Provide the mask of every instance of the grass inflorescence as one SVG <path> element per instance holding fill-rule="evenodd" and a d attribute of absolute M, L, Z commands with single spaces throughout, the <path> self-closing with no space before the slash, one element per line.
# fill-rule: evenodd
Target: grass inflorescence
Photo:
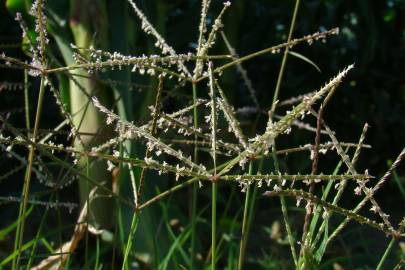
<path fill-rule="evenodd" d="M 0 64 L 25 74 L 24 82 L 0 82 L 0 93 L 8 91 L 25 92 L 29 88 L 39 92 L 35 108 L 25 95 L 26 127 L 16 127 L 8 117 L 1 116 L 0 146 L 18 165 L 0 176 L 0 185 L 25 168 L 21 196 L 0 196 L 0 202 L 19 203 L 19 210 L 15 222 L 0 235 L 13 235 L 15 239 L 13 250 L 0 261 L 0 266 L 12 269 L 22 269 L 29 266 L 33 269 L 75 269 L 85 267 L 99 269 L 106 265 L 126 269 L 199 269 L 204 266 L 210 269 L 242 269 L 258 254 L 249 254 L 249 246 L 259 244 L 249 240 L 258 201 L 272 201 L 274 196 L 280 198 L 280 210 L 287 236 L 285 241 L 273 236 L 290 247 L 289 266 L 298 269 L 316 269 L 322 262 L 331 243 L 351 221 L 367 226 L 392 239 L 376 267 L 381 270 L 394 242 L 404 237 L 405 222 L 395 225 L 374 196 L 395 171 L 405 156 L 404 148 L 384 176 L 379 178 L 356 168 L 356 163 L 363 149 L 370 148 L 365 142 L 368 125 L 364 127 L 358 142 L 342 142 L 326 121 L 324 112 L 333 95 L 355 66 L 350 63 L 318 89 L 279 102 L 286 63 L 292 48 L 298 45 L 324 41 L 340 33 L 338 28 L 294 38 L 293 34 L 300 1 L 296 1 L 287 41 L 246 55 L 239 55 L 226 37 L 223 17 L 233 9 L 231 3 L 226 1 L 210 24 L 207 16 L 211 9 L 211 0 L 202 0 L 197 46 L 194 51 L 179 53 L 166 41 L 135 1 L 127 0 L 144 30 L 160 54 L 129 55 L 125 52 L 111 52 L 87 41 L 92 34 L 86 30 L 74 28 L 75 42 L 64 48 L 57 33 L 48 30 L 50 11 L 45 1 L 35 0 L 30 11 L 35 20 L 35 39 L 26 36 L 30 30 L 21 14 L 15 17 L 28 41 L 27 60 L 0 54 Z M 262 107 L 244 64 L 266 54 L 282 54 L 282 59 L 271 106 Z M 230 92 L 222 81 L 223 73 L 235 66 L 248 90 L 253 107 L 236 109 L 227 96 Z M 135 88 L 141 89 L 154 99 L 143 121 L 133 121 L 130 110 L 134 102 L 124 96 Z M 63 226 L 63 220 L 55 232 L 47 232 L 43 228 L 51 210 L 57 209 L 59 217 L 63 208 L 79 208 L 73 225 Z M 283 156 L 307 152 L 312 171 L 288 171 L 279 163 Z M 55 128 L 42 128 L 47 92 L 53 96 L 62 120 Z M 313 142 L 277 149 L 279 139 L 303 129 L 314 132 Z M 253 133 L 243 126 L 241 114 L 248 112 L 266 118 L 266 126 Z M 30 239 L 27 233 L 27 222 L 33 208 L 46 207 L 36 234 Z M 80 202 L 59 201 L 55 199 L 76 181 L 85 185 L 80 187 Z M 335 171 L 329 172 L 318 162 L 324 155 L 333 156 L 337 162 Z M 290 205 L 291 197 L 303 214 L 300 223 L 291 221 Z M 131 76 L 149 77 L 152 86 L 136 85 L 130 80 Z M 343 195 L 361 201 L 352 208 L 340 203 Z M 48 40 L 57 40 L 65 63 L 54 55 L 54 44 Z M 126 81 L 108 77 L 113 71 L 129 74 Z M 233 218 L 228 208 L 237 208 L 234 197 L 245 199 Z M 215 45 L 223 42 L 228 51 L 223 54 L 215 54 Z M 44 183 L 40 192 L 31 188 L 33 178 Z M 169 240 L 159 243 L 164 237 L 155 236 L 153 232 L 162 232 L 166 226 Z M 57 235 L 70 235 L 67 241 L 55 241 Z M 30 108 L 35 110 L 34 125 L 30 126 Z M 83 258 L 77 252 L 84 244 L 87 252 Z M 162 209 L 162 218 L 154 215 L 157 205 Z M 180 210 L 189 213 L 178 219 L 175 213 Z M 89 248 L 94 237 L 96 241 L 95 248 Z M 374 216 L 362 210 L 367 206 Z M 113 254 L 107 259 L 100 254 Z"/>

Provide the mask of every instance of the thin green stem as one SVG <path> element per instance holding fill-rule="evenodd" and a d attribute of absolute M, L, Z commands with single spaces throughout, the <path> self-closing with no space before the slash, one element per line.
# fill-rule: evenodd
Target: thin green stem
<path fill-rule="evenodd" d="M 39 241 L 41 237 L 42 231 L 43 228 L 48 214 L 49 209 L 47 208 L 46 208 L 44 213 L 41 218 L 40 224 L 35 238 L 33 246 L 31 250 L 31 251 L 27 265 L 27 269 L 30 269 L 34 258 L 36 249 Z M 51 201 L 53 196 L 51 196 L 50 201 Z"/>
<path fill-rule="evenodd" d="M 196 221 L 197 205 L 198 187 L 198 183 L 194 182 L 192 189 L 192 198 L 191 221 L 191 252 L 190 269 L 193 270 L 194 268 L 195 249 L 196 235 Z M 197 106 L 195 106 L 197 101 L 197 87 L 195 83 L 194 82 L 192 86 L 193 94 L 193 106 L 194 104 L 193 113 L 193 120 L 194 128 L 197 129 L 198 127 L 198 115 Z M 194 145 L 194 162 L 198 164 L 198 146 L 196 142 Z M 198 137 L 196 133 L 194 137 L 194 142 L 198 141 Z"/>
<path fill-rule="evenodd" d="M 288 196 L 298 198 L 303 198 L 305 201 L 319 205 L 325 208 L 329 211 L 337 213 L 341 215 L 349 218 L 361 224 L 365 224 L 386 234 L 395 237 L 402 237 L 404 236 L 401 232 L 397 231 L 392 231 L 383 224 L 377 222 L 366 217 L 353 212 L 352 210 L 348 210 L 332 204 L 321 199 L 317 197 L 311 193 L 298 189 L 297 190 L 293 189 L 281 189 L 277 191 L 268 191 L 263 195 L 270 196 Z"/>
<path fill-rule="evenodd" d="M 117 199 L 116 201 L 115 199 L 116 210 L 117 208 L 117 213 L 115 217 L 117 220 L 114 225 L 114 237 L 113 242 L 114 244 L 113 249 L 112 260 L 112 264 L 113 266 L 116 259 L 117 247 L 117 246 L 122 245 L 120 246 L 124 246 L 124 241 L 125 243 L 124 236 L 124 223 L 122 213 L 122 206 Z M 121 172 L 115 178 L 115 180 L 113 177 L 113 188 L 114 190 L 114 185 L 116 185 L 116 195 L 120 197 L 120 185 L 123 179 L 122 178 L 122 173 L 124 170 L 123 162 L 121 160 L 119 163 L 119 172 Z M 124 152 L 124 146 L 123 142 L 120 142 L 119 146 L 120 156 L 121 157 L 123 156 Z M 117 181 L 119 182 L 114 182 Z M 136 204 L 135 207 L 136 209 Z"/>
<path fill-rule="evenodd" d="M 25 68 L 24 73 L 24 95 L 25 109 L 25 113 L 26 127 L 29 133 L 30 127 L 30 116 L 29 112 L 30 108 L 29 104 L 28 85 L 28 72 Z"/>
<path fill-rule="evenodd" d="M 295 243 L 294 239 L 292 235 L 291 229 L 288 217 L 288 213 L 284 196 L 280 196 L 280 200 L 283 217 L 286 230 L 295 266 L 297 267 L 298 263 L 297 256 L 295 248 Z M 272 103 L 271 110 L 270 119 L 274 114 L 276 107 L 277 101 L 279 94 L 283 77 L 288 55 L 289 47 L 290 46 L 286 46 L 284 50 L 284 54 L 278 76 L 275 90 Z M 293 15 L 290 26 L 288 37 L 286 43 L 290 43 L 292 38 L 299 6 L 301 0 L 296 0 Z M 275 171 L 279 171 L 279 167 L 278 160 L 276 153 L 276 144 L 275 141 L 273 145 L 272 152 Z"/>
<path fill-rule="evenodd" d="M 320 32 L 300 38 L 292 40 L 289 42 L 287 42 L 258 51 L 244 56 L 223 65 L 218 67 L 214 71 L 214 73 L 220 73 L 226 69 L 246 61 L 262 55 L 274 52 L 278 52 L 278 50 L 285 48 L 294 46 L 300 43 L 310 40 L 317 40 L 325 37 L 329 35 L 334 35 L 338 33 L 338 28 L 334 28 L 324 32 Z M 207 78 L 208 78 L 208 75 L 204 75 L 195 80 L 198 82 Z"/>
<path fill-rule="evenodd" d="M 280 201 L 283 217 L 284 224 L 286 229 L 288 241 L 289 241 L 291 252 L 295 266 L 297 267 L 298 266 L 297 253 L 296 255 L 295 243 L 294 236 L 293 238 L 291 227 L 289 222 L 287 206 L 286 205 L 285 197 L 282 194 L 280 197 Z M 276 149 L 274 144 L 272 150 L 273 157 L 274 167 L 276 171 L 279 171 L 279 167 L 278 160 L 276 154 Z"/>
<path fill-rule="evenodd" d="M 125 249 L 124 257 L 122 265 L 122 270 L 127 269 L 129 269 L 127 265 L 128 259 L 129 254 L 132 248 L 132 241 L 137 227 L 138 221 L 138 213 L 136 212 L 134 212 L 131 223 L 131 226 L 127 242 Z"/>
<path fill-rule="evenodd" d="M 247 240 L 249 237 L 250 228 L 252 223 L 254 214 L 255 206 L 256 201 L 257 197 L 258 186 L 254 184 L 253 191 L 251 198 L 251 201 L 249 207 L 249 211 L 247 224 L 246 235 L 246 240 L 245 245 L 247 242 Z M 256 174 L 262 171 L 264 160 L 265 159 L 261 158 L 259 163 L 257 172 Z"/>
<path fill-rule="evenodd" d="M 282 61 L 277 80 L 275 91 L 273 96 L 273 100 L 272 104 L 271 111 L 274 112 L 277 103 L 275 102 L 277 101 L 284 73 L 288 55 L 289 49 L 288 45 L 287 47 L 286 45 L 284 52 L 283 58 Z M 300 2 L 300 0 L 296 0 L 292 19 L 290 27 L 288 36 L 287 43 L 290 43 L 293 33 L 295 26 L 296 19 Z"/>
<path fill-rule="evenodd" d="M 390 178 L 393 172 L 397 167 L 405 158 L 405 148 L 403 148 L 401 152 L 397 157 L 396 159 L 392 165 L 384 175 L 371 190 L 370 196 L 367 196 L 363 198 L 361 202 L 357 204 L 357 206 L 352 210 L 354 214 L 355 213 L 359 212 L 380 187 Z M 351 219 L 350 217 L 346 217 L 338 226 L 329 237 L 327 241 L 327 243 L 331 242 L 343 229 L 349 222 Z"/>
<path fill-rule="evenodd" d="M 89 251 L 89 234 L 88 230 L 86 230 L 85 235 L 85 267 L 83 268 L 88 269 L 89 267 L 88 261 Z M 86 203 L 87 213 L 90 213 L 91 209 L 90 211 L 90 186 L 88 181 L 86 181 L 86 195 L 87 193 L 86 199 Z M 89 177 L 90 171 L 89 160 L 89 156 L 85 157 L 86 167 L 86 177 Z M 86 215 L 86 225 L 88 228 L 89 224 L 89 215 Z"/>
<path fill-rule="evenodd" d="M 217 191 L 218 187 L 217 180 L 217 167 L 216 158 L 217 140 L 216 136 L 217 128 L 217 120 L 216 93 L 214 83 L 213 70 L 213 66 L 212 62 L 208 62 L 209 84 L 211 100 L 211 112 L 210 116 L 211 132 L 211 142 L 213 165 L 214 170 L 212 178 L 212 221 L 211 219 L 212 227 L 212 236 L 211 238 L 212 242 L 211 269 L 214 270 L 216 269 L 216 241 L 217 243 L 216 237 L 217 233 L 216 231 L 217 217 L 216 213 L 217 209 Z"/>
<path fill-rule="evenodd" d="M 385 251 L 378 264 L 376 268 L 376 270 L 381 270 L 383 266 L 385 261 L 389 254 L 392 249 L 393 246 L 396 241 L 397 240 L 393 237 L 389 243 Z"/>
<path fill-rule="evenodd" d="M 253 202 L 250 202 L 251 193 L 251 189 L 249 184 L 247 184 L 246 194 L 245 198 L 244 207 L 243 217 L 242 228 L 242 232 L 239 249 L 238 270 L 242 270 L 243 269 L 243 265 L 245 254 L 247 240 L 248 232 L 248 217 L 250 213 L 248 213 L 249 211 L 249 205 Z M 248 174 L 251 175 L 253 171 L 253 161 L 250 161 Z"/>
<path fill-rule="evenodd" d="M 365 124 L 362 131 L 359 141 L 356 147 L 355 152 L 352 159 L 352 164 L 355 165 L 360 154 L 360 152 L 364 144 L 365 136 L 368 128 L 368 124 Z M 310 233 L 311 245 L 314 247 L 317 242 L 318 242 L 326 227 L 327 220 L 323 220 L 317 232 L 317 234 L 314 240 L 312 242 L 312 237 L 314 233 L 314 230 L 311 230 Z M 332 203 L 333 205 L 337 205 L 344 191 L 347 184 L 347 180 L 344 180 L 340 185 L 338 192 L 335 195 Z M 327 186 L 323 196 L 324 197 L 326 198 L 330 190 L 333 183 L 334 182 L 330 182 Z M 343 162 L 341 160 L 336 167 L 333 173 L 333 176 L 337 174 Z M 319 214 L 315 214 L 313 221 L 315 226 L 318 221 L 319 217 Z M 346 148 L 345 153 L 347 153 L 349 149 L 350 148 Z M 318 213 L 318 211 L 314 212 Z"/>
<path fill-rule="evenodd" d="M 20 269 L 21 250 L 23 239 L 25 220 L 25 216 L 28 199 L 29 195 L 30 185 L 31 178 L 35 151 L 33 145 L 30 145 L 29 150 L 28 162 L 25 176 L 23 190 L 22 194 L 23 198 L 22 202 L 20 204 L 19 217 L 19 221 L 16 234 L 16 243 L 15 250 L 18 250 L 18 254 L 15 261 L 13 259 L 13 269 Z M 36 115 L 33 133 L 32 137 L 32 141 L 35 142 L 37 135 L 39 124 L 39 122 L 42 110 L 43 100 L 45 89 L 45 78 L 43 75 L 41 78 L 39 93 Z"/>
<path fill-rule="evenodd" d="M 155 136 L 157 131 L 157 121 L 160 115 L 161 97 L 161 95 L 163 87 L 163 76 L 159 76 L 159 81 L 158 85 L 157 90 L 154 107 L 152 122 L 150 126 L 150 131 L 151 135 Z M 135 186 L 134 189 L 134 195 L 135 205 L 138 205 L 138 201 L 141 197 L 143 192 L 145 181 L 146 176 L 147 168 L 142 168 L 142 169 L 139 181 L 139 186 L 138 191 Z M 150 154 L 151 154 L 149 149 L 147 147 L 145 154 L 145 159 L 149 158 Z M 138 194 L 136 197 L 136 191 Z"/>
<path fill-rule="evenodd" d="M 211 254 L 212 252 L 211 259 L 211 269 L 214 270 L 216 269 L 216 232 L 216 227 L 217 219 L 216 221 L 217 201 L 217 185 L 219 185 L 215 182 L 213 182 L 212 185 L 212 225 L 211 223 L 212 227 L 211 233 L 212 231 L 211 240 L 212 240 L 211 247 L 212 245 Z"/>
<path fill-rule="evenodd" d="M 288 217 L 288 213 L 284 196 L 280 196 L 280 201 L 282 209 L 284 224 L 285 222 L 285 226 L 287 233 L 288 239 L 290 246 L 291 252 L 293 257 L 294 263 L 297 267 L 298 263 L 297 256 L 295 248 L 295 242 L 294 237 L 293 237 L 291 228 Z"/>

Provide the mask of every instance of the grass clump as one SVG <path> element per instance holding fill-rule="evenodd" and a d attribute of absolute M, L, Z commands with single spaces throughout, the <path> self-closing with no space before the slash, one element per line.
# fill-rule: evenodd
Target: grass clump
<path fill-rule="evenodd" d="M 103 44 L 92 44 L 90 28 L 85 24 L 86 17 L 78 11 L 70 25 L 74 42 L 67 47 L 63 36 L 51 27 L 56 18 L 52 8 L 45 1 L 37 0 L 31 5 L 30 14 L 34 19 L 34 39 L 29 36 L 31 30 L 21 13 L 16 16 L 27 43 L 26 60 L 2 54 L 0 58 L 4 65 L 25 74 L 25 82 L 3 84 L 5 89 L 23 88 L 38 91 L 34 127 L 30 125 L 30 102 L 25 98 L 26 129 L 17 127 L 7 117 L 1 116 L 2 127 L 0 141 L 2 149 L 21 164 L 0 177 L 5 182 L 15 173 L 25 168 L 24 181 L 20 196 L 3 197 L 3 202 L 19 202 L 19 211 L 15 221 L 1 233 L 15 236 L 14 248 L 0 263 L 2 267 L 17 269 L 29 268 L 36 269 L 114 268 L 131 269 L 243 269 L 261 255 L 249 254 L 248 247 L 258 245 L 249 239 L 259 199 L 267 202 L 278 196 L 284 227 L 268 224 L 273 240 L 288 246 L 290 254 L 285 267 L 300 269 L 316 269 L 320 266 L 331 243 L 351 221 L 365 225 L 392 239 L 376 267 L 381 270 L 395 241 L 404 237 L 404 220 L 396 226 L 374 197 L 395 171 L 405 156 L 404 148 L 384 176 L 379 178 L 358 170 L 355 165 L 362 150 L 370 147 L 365 141 L 368 124 L 364 127 L 358 142 L 350 143 L 341 141 L 324 118 L 324 113 L 334 94 L 355 65 L 349 64 L 318 89 L 284 101 L 278 101 L 288 56 L 293 55 L 317 67 L 311 60 L 292 50 L 296 45 L 326 40 L 340 33 L 338 28 L 315 33 L 299 38 L 292 38 L 300 1 L 296 1 L 289 32 L 286 42 L 243 56 L 237 54 L 224 33 L 223 16 L 232 10 L 231 2 L 225 2 L 212 23 L 207 23 L 211 1 L 203 0 L 195 50 L 180 54 L 168 43 L 133 0 L 128 1 L 144 32 L 151 37 L 160 54 L 127 55 L 123 52 L 108 51 Z M 282 54 L 282 60 L 271 106 L 267 108 L 261 105 L 243 64 L 266 54 Z M 247 87 L 253 106 L 235 109 L 227 95 L 233 90 L 223 87 L 222 75 L 233 67 L 237 68 Z M 281 165 L 284 155 L 310 151 L 311 171 L 288 171 Z M 314 143 L 277 149 L 280 139 L 303 129 L 315 133 Z M 48 93 L 52 95 L 63 120 L 51 129 L 41 129 L 47 103 L 43 100 Z M 135 104 L 131 90 L 135 87 L 147 93 L 141 101 L 151 107 L 142 114 L 150 116 L 136 122 L 132 115 Z M 27 221 L 34 208 L 47 207 L 32 239 L 27 236 Z M 247 112 L 265 119 L 265 124 L 253 132 L 247 131 L 241 120 Z M 77 203 L 58 201 L 65 188 L 74 189 L 73 182 L 80 182 L 80 197 Z M 69 209 L 76 207 L 78 216 L 73 225 L 65 225 L 60 211 L 65 207 Z M 321 154 L 333 156 L 338 161 L 332 173 L 320 166 Z M 56 211 L 59 221 L 55 231 L 46 231 L 49 211 Z M 292 221 L 290 198 L 295 199 L 297 208 L 304 214 L 300 222 Z M 259 264 L 265 269 L 277 268 L 266 252 Z M 343 194 L 358 202 L 352 209 L 340 203 Z M 151 77 L 151 85 L 135 85 L 131 78 Z M 211 53 L 222 40 L 229 51 L 223 54 Z M 32 178 L 44 182 L 39 191 L 32 189 Z M 58 236 L 69 235 L 68 240 L 51 243 Z M 234 203 L 241 198 L 245 199 L 240 208 Z M 363 211 L 367 206 L 374 216 Z M 107 12 L 101 3 L 99 12 Z M 282 229 L 286 235 L 282 240 Z"/>

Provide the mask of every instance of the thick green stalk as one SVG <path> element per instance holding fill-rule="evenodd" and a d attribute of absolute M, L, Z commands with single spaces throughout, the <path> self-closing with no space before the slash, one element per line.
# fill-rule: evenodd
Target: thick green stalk
<path fill-rule="evenodd" d="M 73 123 L 79 133 L 103 135 L 102 137 L 91 135 L 81 135 L 80 138 L 76 137 L 74 143 L 75 149 L 86 151 L 95 145 L 101 143 L 104 139 L 110 135 L 105 128 L 105 116 L 90 102 L 89 97 L 93 96 L 97 96 L 102 100 L 107 100 L 107 90 L 97 83 L 95 76 L 89 76 L 85 70 L 78 70 L 74 73 L 78 75 L 69 80 L 71 112 L 73 119 Z M 78 1 L 80 0 L 71 0 L 70 21 L 70 26 L 73 36 L 75 45 L 80 48 L 89 48 L 93 43 L 93 36 L 91 27 L 94 23 L 95 18 L 88 15 L 90 5 L 93 5 L 90 0 Z M 105 228 L 111 226 L 112 201 L 103 195 L 107 195 L 98 189 L 97 194 L 104 198 L 93 201 L 89 206 L 91 214 L 94 218 L 93 225 L 99 225 Z M 95 179 L 99 182 L 105 182 L 109 188 L 111 185 L 111 175 L 107 170 L 107 166 L 105 161 L 95 161 L 90 168 L 89 173 L 89 178 Z M 87 199 L 89 190 L 92 190 L 94 186 L 91 184 L 88 188 L 85 179 L 79 179 L 80 198 L 83 206 Z M 103 47 L 106 27 L 106 24 L 100 24 L 100 34 L 98 39 Z M 105 5 L 104 1 L 99 1 L 95 7 L 100 16 L 104 16 L 103 10 Z M 85 169 L 86 163 L 86 159 L 78 159 L 78 166 Z M 69 58 L 64 61 L 71 61 Z"/>

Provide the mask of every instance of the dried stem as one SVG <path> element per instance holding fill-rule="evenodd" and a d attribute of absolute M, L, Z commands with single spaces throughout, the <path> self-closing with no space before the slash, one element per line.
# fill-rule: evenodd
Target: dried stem
<path fill-rule="evenodd" d="M 150 127 L 150 132 L 152 136 L 156 135 L 157 126 L 157 122 L 160 114 L 161 100 L 161 95 L 163 87 L 163 80 L 164 80 L 163 76 L 160 76 L 159 79 L 159 84 L 158 84 L 153 113 L 152 125 Z M 133 191 L 138 193 L 138 198 L 141 198 L 143 192 L 144 184 L 145 177 L 147 169 L 146 167 L 143 167 L 141 172 L 138 191 Z M 150 154 L 150 150 L 151 149 L 147 148 L 145 154 L 145 159 L 149 158 Z M 135 204 L 138 205 L 137 201 Z"/>

